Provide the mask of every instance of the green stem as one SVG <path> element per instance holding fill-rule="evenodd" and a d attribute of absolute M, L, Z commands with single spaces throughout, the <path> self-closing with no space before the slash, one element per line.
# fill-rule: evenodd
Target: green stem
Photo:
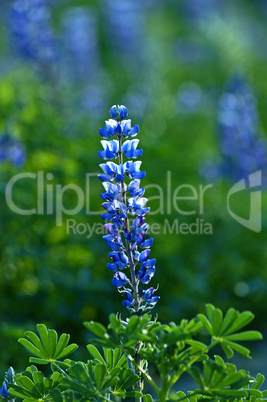
<path fill-rule="evenodd" d="M 172 387 L 178 380 L 185 371 L 186 373 L 186 371 L 189 366 L 191 366 L 198 360 L 199 356 L 203 354 L 204 353 L 208 353 L 210 349 L 212 349 L 215 345 L 215 343 L 211 343 L 205 350 L 205 352 L 203 351 L 196 356 L 189 362 L 188 362 L 186 367 L 183 367 L 183 369 L 179 370 L 177 375 L 174 377 L 172 379 L 169 383 L 169 391 Z M 181 398 L 183 399 L 187 398 L 185 397 Z"/>
<path fill-rule="evenodd" d="M 140 372 L 144 378 L 151 386 L 157 394 L 158 395 L 160 394 L 160 390 L 154 382 L 152 378 L 142 369 L 144 368 L 139 367 L 135 361 L 131 356 L 128 356 L 129 359 L 133 364 Z"/>
<path fill-rule="evenodd" d="M 70 379 L 72 378 L 65 372 L 66 371 L 62 369 L 57 363 L 53 362 L 53 363 L 56 367 L 62 374 Z"/>
<path fill-rule="evenodd" d="M 168 395 L 170 390 L 170 386 L 165 382 L 165 384 L 163 383 L 162 387 L 159 394 L 159 402 L 166 402 L 168 399 Z"/>

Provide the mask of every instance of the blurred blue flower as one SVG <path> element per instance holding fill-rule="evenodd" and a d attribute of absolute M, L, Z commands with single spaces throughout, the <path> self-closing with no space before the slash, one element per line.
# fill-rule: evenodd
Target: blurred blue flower
<path fill-rule="evenodd" d="M 184 15 L 187 19 L 195 21 L 202 20 L 206 20 L 212 18 L 215 14 L 221 12 L 222 0 L 192 0 L 190 1 L 186 0 L 182 0 L 181 5 Z"/>
<path fill-rule="evenodd" d="M 93 10 L 88 7 L 72 7 L 63 15 L 63 43 L 65 51 L 66 61 L 66 67 L 68 70 L 70 78 L 74 81 L 78 79 L 84 82 L 88 81 L 89 76 L 90 80 L 97 75 L 100 66 L 96 15 Z"/>
<path fill-rule="evenodd" d="M 17 50 L 23 57 L 28 58 L 42 64 L 47 65 L 55 60 L 55 47 L 53 35 L 50 24 L 50 14 L 47 0 L 11 0 L 10 22 L 12 31 L 15 39 L 14 44 Z"/>
<path fill-rule="evenodd" d="M 0 138 L 0 162 L 4 162 L 5 161 L 10 162 L 17 168 L 19 168 L 23 166 L 25 162 L 25 151 L 23 146 L 9 135 L 8 133 L 4 133 Z"/>
<path fill-rule="evenodd" d="M 256 100 L 250 87 L 241 76 L 234 76 L 228 83 L 225 90 L 220 99 L 219 112 L 219 128 L 220 148 L 223 159 L 221 166 L 221 173 L 234 179 L 244 178 L 249 174 L 261 169 L 265 169 L 267 165 L 267 144 L 259 134 L 259 121 Z"/>
<path fill-rule="evenodd" d="M 144 1 L 138 0 L 134 1 L 130 0 L 114 0 L 112 1 L 106 0 L 103 2 L 104 20 L 104 26 L 106 30 L 107 37 L 110 37 L 109 45 L 115 49 L 119 59 L 126 61 L 129 67 L 137 66 L 143 53 L 146 21 L 145 22 L 146 13 L 145 15 L 146 8 Z M 128 62 L 130 57 L 131 63 Z"/>
<path fill-rule="evenodd" d="M 263 186 L 266 186 L 267 152 L 267 144 L 263 137 L 259 131 L 259 120 L 256 100 L 252 90 L 245 80 L 243 76 L 235 75 L 228 82 L 223 93 L 220 98 L 218 116 L 219 146 L 221 157 L 220 162 L 207 160 L 201 167 L 201 174 L 207 180 L 213 180 L 223 176 L 227 177 L 234 181 L 242 179 L 259 170 L 263 170 Z"/>
<path fill-rule="evenodd" d="M 63 16 L 61 38 L 62 36 L 62 57 L 61 68 L 65 82 L 67 86 L 71 85 L 73 93 L 78 97 L 75 100 L 76 115 L 83 113 L 89 114 L 91 119 L 99 118 L 103 114 L 105 101 L 108 90 L 108 80 L 101 67 L 99 49 L 100 49 L 99 42 L 97 13 L 92 7 L 72 7 L 67 10 Z"/>
<path fill-rule="evenodd" d="M 182 83 L 178 90 L 177 95 L 177 106 L 178 112 L 183 113 L 187 113 L 189 114 L 198 112 L 201 107 L 203 107 L 204 96 L 203 95 L 201 88 L 194 82 L 186 82 Z"/>

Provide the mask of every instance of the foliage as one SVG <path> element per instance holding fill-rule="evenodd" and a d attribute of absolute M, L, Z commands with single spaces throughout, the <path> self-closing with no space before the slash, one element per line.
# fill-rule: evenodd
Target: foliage
<path fill-rule="evenodd" d="M 124 322 L 118 315 L 111 315 L 108 328 L 97 322 L 84 322 L 85 327 L 96 336 L 87 346 L 89 354 L 86 362 L 72 360 L 66 357 L 78 347 L 74 344 L 67 346 L 69 338 L 66 334 L 62 334 L 57 343 L 57 332 L 47 329 L 45 325 L 37 325 L 38 335 L 28 330 L 19 341 L 31 353 L 30 362 L 50 366 L 50 374 L 48 378 L 34 366 L 30 366 L 24 372 L 15 375 L 15 383 L 7 383 L 10 397 L 21 398 L 26 402 L 42 401 L 67 402 L 77 400 L 99 401 L 132 398 L 146 402 L 157 400 L 162 401 L 172 400 L 181 401 L 231 401 L 235 402 L 246 401 L 260 402 L 267 398 L 267 392 L 260 389 L 265 378 L 260 374 L 254 379 L 245 369 L 238 370 L 234 364 L 224 361 L 222 357 L 211 353 L 214 346 L 219 345 L 229 359 L 236 352 L 249 358 L 249 350 L 239 342 L 260 340 L 263 336 L 257 331 L 242 329 L 255 318 L 249 310 L 241 313 L 232 308 L 228 310 L 224 317 L 221 310 L 210 304 L 206 306 L 206 313 L 189 320 L 184 319 L 179 323 L 162 324 L 147 314 L 141 316 L 133 315 Z M 188 392 L 177 391 L 183 373 L 188 373 L 196 383 L 196 389 Z M 153 379 L 150 373 L 155 366 L 158 373 Z M 153 389 L 152 395 L 145 393 L 148 384 Z M 139 392 L 137 389 L 140 379 L 142 383 Z M 138 353 L 139 359 L 135 359 Z"/>

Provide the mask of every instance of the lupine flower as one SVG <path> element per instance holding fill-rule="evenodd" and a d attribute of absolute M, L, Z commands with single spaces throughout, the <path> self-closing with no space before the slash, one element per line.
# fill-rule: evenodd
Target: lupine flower
<path fill-rule="evenodd" d="M 107 141 L 103 140 L 101 143 L 104 149 L 103 151 L 98 151 L 99 156 L 105 160 L 110 159 L 117 158 L 118 156 L 119 149 L 119 145 L 118 141 L 115 140 L 111 141 Z"/>
<path fill-rule="evenodd" d="M 10 398 L 10 394 L 9 396 L 7 385 L 5 381 L 4 381 L 1 389 L 0 390 L 0 394 L 3 398 L 8 397 L 6 398 Z"/>
<path fill-rule="evenodd" d="M 5 161 L 11 162 L 14 166 L 18 168 L 22 167 L 25 161 L 25 151 L 23 146 L 9 135 L 8 133 L 4 133 L 0 138 L 0 162 Z"/>
<path fill-rule="evenodd" d="M 111 271 L 115 271 L 123 269 L 127 266 L 129 259 L 128 261 L 128 257 L 124 252 L 120 251 L 112 251 L 114 252 L 109 252 L 109 256 L 113 259 L 114 263 L 108 263 L 107 266 Z"/>
<path fill-rule="evenodd" d="M 127 298 L 125 299 L 127 300 L 123 300 L 122 304 L 126 307 L 131 307 L 133 303 L 134 299 L 133 296 L 132 291 L 128 290 L 125 290 L 120 293 Z"/>
<path fill-rule="evenodd" d="M 7 384 L 10 383 L 15 383 L 15 378 L 14 380 L 15 374 L 15 372 L 13 368 L 11 366 L 5 374 L 5 378 L 1 389 L 0 390 L 0 395 L 4 398 L 11 398 L 8 392 L 8 389 Z"/>
<path fill-rule="evenodd" d="M 137 149 L 140 140 L 123 140 L 134 135 L 140 130 L 138 126 L 131 127 L 131 120 L 127 119 L 128 112 L 125 106 L 118 106 L 114 105 L 110 110 L 111 119 L 106 121 L 105 129 L 100 129 L 99 133 L 105 140 L 101 141 L 104 150 L 99 152 L 99 156 L 106 160 L 118 158 L 118 163 L 110 162 L 99 164 L 104 173 L 98 175 L 106 192 L 101 194 L 101 198 L 105 201 L 102 205 L 107 212 L 101 215 L 103 220 L 112 222 L 103 225 L 109 234 L 102 236 L 112 250 L 109 255 L 114 262 L 106 264 L 109 270 L 115 272 L 112 282 L 119 290 L 122 296 L 126 298 L 123 302 L 124 306 L 136 313 L 154 307 L 160 296 L 152 296 L 155 290 L 151 287 L 148 291 L 140 290 L 139 287 L 148 284 L 154 276 L 156 260 L 154 258 L 150 259 L 150 247 L 153 242 L 153 238 L 146 238 L 149 227 L 144 218 L 150 208 L 144 208 L 147 201 L 143 196 L 146 188 L 140 186 L 141 179 L 145 176 L 145 172 L 140 171 L 141 161 L 127 161 L 123 163 L 123 156 L 129 159 L 141 156 L 142 150 Z M 130 270 L 130 280 L 122 270 Z M 129 216 L 136 216 L 131 226 Z M 118 140 L 110 139 L 116 135 Z M 115 185 L 110 181 L 116 181 Z"/>
<path fill-rule="evenodd" d="M 54 43 L 52 31 L 50 25 L 50 15 L 47 0 L 13 0 L 11 3 L 11 7 L 10 20 L 11 26 L 15 40 L 14 42 L 17 48 L 17 51 L 24 57 L 35 61 L 42 64 L 51 63 L 55 58 Z"/>
<path fill-rule="evenodd" d="M 145 297 L 146 302 L 152 305 L 155 305 L 159 299 L 159 296 L 153 296 L 153 295 L 155 291 L 156 290 L 152 287 L 148 289 L 147 289 L 144 294 L 144 299 Z"/>
<path fill-rule="evenodd" d="M 119 123 L 115 120 L 111 119 L 107 121 L 105 126 L 104 129 L 100 128 L 99 133 L 104 139 L 108 139 L 115 135 L 119 137 L 123 136 L 123 137 L 127 138 L 128 137 L 132 137 L 136 136 L 139 130 L 139 126 L 137 124 L 133 127 L 131 127 L 131 120 L 123 120 Z"/>
<path fill-rule="evenodd" d="M 128 282 L 130 282 L 126 275 L 123 273 L 119 271 L 117 271 L 114 276 L 113 280 L 112 281 L 113 285 L 117 287 L 121 287 L 125 286 Z"/>
<path fill-rule="evenodd" d="M 129 158 L 134 158 L 134 159 L 141 156 L 143 152 L 142 148 L 138 150 L 136 149 L 139 143 L 139 140 L 135 139 L 137 140 L 126 140 L 122 146 L 122 151 L 128 159 Z"/>
<path fill-rule="evenodd" d="M 106 191 L 106 193 L 104 193 L 100 194 L 102 199 L 104 200 L 113 201 L 117 199 L 120 200 L 122 199 L 121 188 L 119 183 L 115 184 L 110 183 L 105 181 L 103 184 L 104 188 Z"/>

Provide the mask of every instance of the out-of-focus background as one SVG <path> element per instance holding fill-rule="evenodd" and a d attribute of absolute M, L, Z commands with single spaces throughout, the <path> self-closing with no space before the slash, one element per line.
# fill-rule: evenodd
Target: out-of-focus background
<path fill-rule="evenodd" d="M 147 217 L 147 222 L 154 225 L 152 253 L 157 260 L 157 270 L 150 286 L 159 286 L 160 301 L 155 309 L 161 321 L 178 321 L 185 316 L 189 318 L 204 308 L 205 303 L 212 303 L 224 310 L 231 306 L 241 310 L 250 309 L 256 316 L 253 326 L 266 334 L 267 258 L 266 206 L 267 126 L 267 3 L 263 0 L 226 2 L 222 0 L 104 0 L 100 1 L 62 0 L 2 0 L 0 7 L 0 188 L 1 194 L 0 315 L 1 373 L 11 364 L 18 371 L 25 367 L 29 355 L 17 344 L 17 339 L 27 329 L 34 329 L 37 322 L 43 322 L 59 331 L 70 332 L 73 341 L 85 344 L 88 335 L 81 324 L 86 320 L 98 320 L 106 324 L 110 313 L 119 311 L 126 317 L 121 297 L 111 283 L 112 274 L 105 265 L 109 261 L 107 244 L 102 239 L 100 211 L 102 186 L 96 175 L 100 171 L 97 151 L 101 148 L 98 130 L 109 116 L 108 111 L 113 104 L 127 105 L 132 123 L 140 125 L 140 146 L 143 150 L 142 167 L 147 173 L 143 182 L 152 212 Z M 227 210 L 227 196 L 233 185 L 243 179 L 248 187 L 248 175 L 260 172 L 262 185 L 251 188 L 256 193 L 256 212 L 260 211 L 260 195 L 262 199 L 262 216 L 258 223 L 254 213 L 249 229 L 241 224 L 231 214 L 249 220 L 251 191 L 240 191 L 232 195 Z M 61 189 L 70 184 L 79 186 L 88 203 L 77 209 L 77 194 L 71 189 L 65 191 L 63 198 L 64 208 L 73 212 L 63 213 L 62 224 L 58 221 L 55 212 Z M 14 176 L 12 194 L 13 205 L 28 210 L 39 207 L 37 213 L 22 215 L 11 210 L 5 198 L 6 188 Z M 194 199 L 172 201 L 176 196 L 190 196 Z M 208 186 L 201 204 L 201 187 Z M 187 187 L 176 189 L 185 184 L 195 187 L 195 193 Z M 183 233 L 187 226 L 193 233 Z"/>

